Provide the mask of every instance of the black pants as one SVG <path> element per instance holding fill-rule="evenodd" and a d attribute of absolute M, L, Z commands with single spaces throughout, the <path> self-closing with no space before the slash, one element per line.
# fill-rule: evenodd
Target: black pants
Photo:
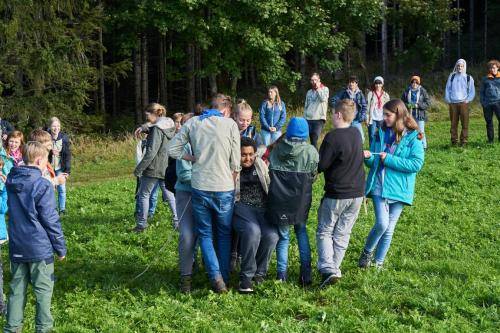
<path fill-rule="evenodd" d="M 495 114 L 499 124 L 498 123 L 498 128 L 499 142 L 500 140 L 500 102 L 498 103 L 492 104 L 487 106 L 483 108 L 484 113 L 484 117 L 486 122 L 487 137 L 489 142 L 493 142 L 494 138 L 493 116 Z"/>
<path fill-rule="evenodd" d="M 325 124 L 325 120 L 307 120 L 309 127 L 309 134 L 311 143 L 316 149 L 317 147 L 318 141 L 321 135 L 323 128 Z"/>

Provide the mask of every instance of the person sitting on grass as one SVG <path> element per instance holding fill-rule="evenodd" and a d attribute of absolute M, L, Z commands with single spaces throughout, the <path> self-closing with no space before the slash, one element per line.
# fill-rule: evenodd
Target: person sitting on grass
<path fill-rule="evenodd" d="M 304 118 L 294 117 L 289 122 L 284 139 L 278 140 L 276 146 L 272 150 L 269 157 L 270 183 L 266 212 L 269 222 L 278 226 L 279 240 L 276 247 L 277 259 L 277 279 L 281 281 L 287 281 L 288 251 L 290 238 L 289 233 L 290 226 L 293 224 L 298 243 L 301 264 L 299 282 L 302 286 L 306 286 L 312 284 L 311 259 L 311 250 L 306 225 L 312 200 L 312 186 L 317 170 L 319 155 L 315 147 L 307 142 L 309 131 L 308 123 Z"/>
<path fill-rule="evenodd" d="M 265 215 L 268 191 L 270 181 L 268 167 L 261 158 L 256 156 L 257 148 L 256 142 L 250 138 L 242 137 L 241 142 L 241 163 L 242 169 L 236 180 L 235 203 L 233 219 L 233 227 L 239 235 L 239 251 L 241 255 L 240 280 L 238 291 L 242 293 L 253 293 L 253 285 L 252 280 L 256 283 L 262 283 L 267 273 L 269 262 L 279 237 L 276 226 L 268 222 Z"/>
<path fill-rule="evenodd" d="M 350 100 L 341 100 L 335 107 L 335 111 L 332 118 L 334 129 L 326 135 L 320 148 L 320 158 L 318 166 L 318 172 L 323 172 L 325 177 L 325 192 L 318 211 L 318 224 L 316 236 L 318 253 L 318 269 L 322 276 L 321 288 L 337 282 L 342 276 L 340 268 L 349 242 L 351 231 L 357 219 L 364 198 L 365 175 L 363 163 L 363 145 L 357 129 L 350 126 L 355 114 L 355 103 Z"/>
<path fill-rule="evenodd" d="M 389 248 L 396 225 L 405 204 L 410 206 L 413 202 L 416 178 L 417 173 L 421 170 L 424 162 L 424 150 L 421 142 L 422 137 L 417 124 L 402 101 L 395 98 L 384 105 L 384 123 L 370 148 L 364 151 L 365 164 L 370 170 L 366 183 L 366 196 L 372 198 L 375 212 L 375 223 L 366 240 L 365 245 L 359 260 L 359 267 L 365 268 L 370 266 L 374 255 L 375 264 L 378 269 L 382 268 L 387 253 Z"/>
<path fill-rule="evenodd" d="M 402 100 L 406 105 L 412 116 L 417 122 L 420 132 L 423 136 L 422 144 L 423 142 L 424 149 L 427 149 L 427 138 L 425 134 L 425 123 L 427 120 L 427 110 L 430 105 L 430 99 L 428 94 L 425 88 L 421 86 L 421 81 L 420 77 L 415 75 L 411 77 L 410 82 L 410 86 L 403 92 L 402 96 Z"/>
<path fill-rule="evenodd" d="M 9 236 L 9 256 L 11 263 L 11 272 L 12 276 L 7 307 L 7 317 L 3 332 L 21 332 L 24 319 L 24 309 L 27 302 L 27 286 L 31 283 L 36 299 L 35 328 L 36 332 L 48 332 L 52 330 L 54 321 L 50 311 L 54 283 L 54 251 L 60 261 L 66 257 L 66 244 L 57 210 L 54 189 L 51 183 L 41 175 L 47 167 L 48 159 L 48 150 L 41 143 L 29 141 L 24 147 L 23 157 L 25 165 L 13 168 L 7 178 L 6 186 L 9 198 L 8 202 L 9 216 L 8 226 Z"/>
<path fill-rule="evenodd" d="M 355 76 L 351 76 L 348 81 L 348 86 L 340 91 L 330 99 L 330 107 L 334 108 L 339 101 L 343 99 L 350 99 L 354 101 L 356 106 L 355 116 L 351 126 L 357 128 L 361 136 L 363 143 L 364 141 L 364 133 L 362 125 L 366 120 L 366 111 L 367 105 L 365 97 L 358 85 L 358 78 Z"/>

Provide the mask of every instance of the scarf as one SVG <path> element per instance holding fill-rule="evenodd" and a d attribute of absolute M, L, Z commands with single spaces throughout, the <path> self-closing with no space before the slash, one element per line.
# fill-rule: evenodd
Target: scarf
<path fill-rule="evenodd" d="M 492 76 L 494 75 L 490 73 L 489 72 L 487 76 L 489 79 L 500 78 L 500 72 L 497 72 L 496 76 Z"/>
<path fill-rule="evenodd" d="M 206 109 L 208 110 L 204 110 L 202 114 L 199 117 L 200 120 L 203 120 L 213 116 L 221 117 L 223 116 L 221 112 L 219 110 L 213 109 Z"/>
<path fill-rule="evenodd" d="M 17 151 L 12 151 L 11 150 L 10 155 L 14 160 L 14 165 L 17 166 L 22 165 L 22 154 L 20 149 L 15 150 Z"/>
<path fill-rule="evenodd" d="M 351 100 L 355 100 L 355 98 L 359 90 L 360 89 L 358 89 L 354 91 L 353 91 L 349 89 L 347 89 L 347 94 L 348 92 L 349 97 Z"/>
<path fill-rule="evenodd" d="M 412 103 L 412 88 L 410 87 L 408 91 L 408 95 L 407 97 L 408 103 Z M 415 103 L 418 103 L 420 96 L 420 86 L 416 91 L 416 99 Z"/>
<path fill-rule="evenodd" d="M 379 110 L 383 108 L 382 100 L 384 93 L 383 89 L 382 91 L 381 89 L 381 93 L 379 96 L 375 90 L 373 92 L 377 99 L 377 109 Z"/>

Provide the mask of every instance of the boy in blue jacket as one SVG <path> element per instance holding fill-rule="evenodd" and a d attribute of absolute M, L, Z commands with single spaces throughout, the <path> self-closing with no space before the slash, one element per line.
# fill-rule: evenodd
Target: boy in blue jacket
<path fill-rule="evenodd" d="M 60 261 L 66 257 L 66 245 L 57 211 L 53 186 L 50 181 L 42 177 L 42 171 L 46 169 L 48 161 L 48 151 L 41 143 L 30 141 L 25 146 L 23 150 L 23 158 L 25 165 L 13 168 L 8 176 L 6 184 L 8 196 L 8 207 L 10 212 L 8 229 L 9 233 L 9 255 L 11 263 L 12 280 L 10 284 L 11 290 L 8 301 L 7 312 L 7 321 L 3 332 L 20 332 L 22 329 L 28 282 L 32 284 L 36 299 L 36 332 L 47 332 L 53 329 L 53 320 L 50 309 L 54 283 L 54 251 Z"/>

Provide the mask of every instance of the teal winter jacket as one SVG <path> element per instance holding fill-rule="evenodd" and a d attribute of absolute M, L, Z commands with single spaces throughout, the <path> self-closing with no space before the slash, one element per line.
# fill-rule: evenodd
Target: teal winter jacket
<path fill-rule="evenodd" d="M 424 162 L 424 150 L 423 145 L 418 136 L 418 131 L 410 131 L 403 135 L 393 155 L 388 153 L 384 161 L 385 171 L 384 179 L 382 189 L 382 197 L 388 199 L 398 201 L 408 205 L 413 204 L 416 176 L 421 169 Z M 370 169 L 366 184 L 366 197 L 370 196 L 375 184 L 378 170 L 381 164 L 380 155 L 376 155 L 372 154 L 370 158 L 365 159 L 365 163 Z M 373 153 L 379 153 L 384 151 L 385 144 L 384 139 L 384 130 L 380 128 L 375 139 L 372 143 L 370 150 Z"/>

